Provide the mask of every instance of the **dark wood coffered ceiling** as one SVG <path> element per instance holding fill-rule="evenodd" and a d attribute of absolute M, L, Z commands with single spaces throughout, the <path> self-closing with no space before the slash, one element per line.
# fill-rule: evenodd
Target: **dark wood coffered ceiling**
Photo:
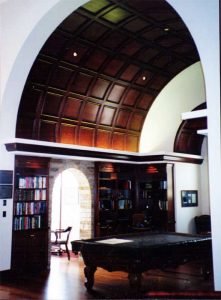
<path fill-rule="evenodd" d="M 168 82 L 180 72 L 199 60 L 198 53 L 190 34 L 184 23 L 166 1 L 162 0 L 92 0 L 71 14 L 58 26 L 45 43 L 35 61 L 28 77 L 22 96 L 18 114 L 16 137 L 80 145 L 138 152 L 140 135 L 144 120 L 155 98 Z"/>

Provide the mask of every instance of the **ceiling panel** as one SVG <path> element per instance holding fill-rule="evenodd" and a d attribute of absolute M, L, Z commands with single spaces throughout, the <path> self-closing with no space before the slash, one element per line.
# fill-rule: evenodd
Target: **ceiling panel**
<path fill-rule="evenodd" d="M 100 119 L 100 124 L 103 125 L 109 126 L 112 127 L 113 125 L 113 120 L 116 112 L 116 108 L 115 108 L 108 106 L 104 106 L 102 110 L 101 116 Z"/>
<path fill-rule="evenodd" d="M 62 114 L 62 117 L 72 119 L 77 119 L 80 113 L 80 111 L 83 101 L 76 98 L 68 97 L 65 101 Z"/>
<path fill-rule="evenodd" d="M 138 151 L 140 135 L 146 115 L 155 99 L 167 83 L 175 77 L 178 73 L 199 60 L 199 56 L 190 33 L 179 16 L 165 0 L 92 0 L 69 15 L 54 31 L 45 43 L 36 58 L 31 69 L 22 95 L 18 114 L 16 136 L 33 139 L 70 143 L 89 146 L 131 151 Z M 29 129 L 25 128 L 24 124 L 29 124 Z"/>

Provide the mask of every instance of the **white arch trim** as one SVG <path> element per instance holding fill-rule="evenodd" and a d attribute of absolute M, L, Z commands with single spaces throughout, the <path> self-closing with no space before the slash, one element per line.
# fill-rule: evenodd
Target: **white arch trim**
<path fill-rule="evenodd" d="M 1 71 L 0 75 L 1 85 L 0 133 L 0 139 L 7 137 L 15 137 L 15 132 L 18 107 L 20 102 L 21 94 L 29 72 L 34 60 L 48 37 L 54 30 L 69 14 L 88 1 L 84 0 L 69 1 L 61 0 L 49 0 L 45 1 L 25 0 L 7 0 L 0 4 L 0 16 L 2 20 L 2 25 L 0 37 L 2 41 L 1 44 Z"/>

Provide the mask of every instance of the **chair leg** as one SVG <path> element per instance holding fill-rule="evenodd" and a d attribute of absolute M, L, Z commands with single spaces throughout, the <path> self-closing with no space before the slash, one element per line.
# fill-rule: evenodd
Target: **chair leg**
<path fill-rule="evenodd" d="M 67 244 L 64 246 L 66 247 L 66 251 L 68 256 L 68 260 L 70 260 L 70 254 Z"/>

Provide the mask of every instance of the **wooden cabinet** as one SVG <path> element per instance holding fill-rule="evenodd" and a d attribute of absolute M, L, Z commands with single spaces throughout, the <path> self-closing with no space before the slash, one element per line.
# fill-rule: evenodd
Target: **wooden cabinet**
<path fill-rule="evenodd" d="M 173 164 L 160 163 L 158 164 L 146 164 L 140 165 L 109 163 L 97 163 L 96 171 L 97 181 L 97 200 L 95 210 L 95 235 L 98 236 L 124 233 L 130 231 L 132 227 L 132 221 L 134 213 L 143 213 L 145 216 L 145 223 L 148 229 L 175 231 L 173 195 Z"/>
<path fill-rule="evenodd" d="M 48 245 L 47 230 L 21 230 L 13 233 L 13 243 L 12 266 L 12 270 L 18 272 L 24 272 L 35 273 L 39 271 L 47 269 L 48 261 Z"/>
<path fill-rule="evenodd" d="M 12 252 L 12 270 L 19 271 L 26 271 L 35 272 L 39 270 L 47 269 L 48 259 L 48 158 L 43 158 L 17 156 L 15 159 L 14 202 L 13 213 L 13 229 Z"/>
<path fill-rule="evenodd" d="M 131 171 L 131 167 L 127 165 L 122 164 L 102 163 L 98 163 L 96 168 L 97 172 L 97 192 L 96 215 L 96 225 L 95 230 L 96 236 L 118 233 L 124 233 L 130 221 L 131 215 L 134 208 L 134 177 Z"/>

